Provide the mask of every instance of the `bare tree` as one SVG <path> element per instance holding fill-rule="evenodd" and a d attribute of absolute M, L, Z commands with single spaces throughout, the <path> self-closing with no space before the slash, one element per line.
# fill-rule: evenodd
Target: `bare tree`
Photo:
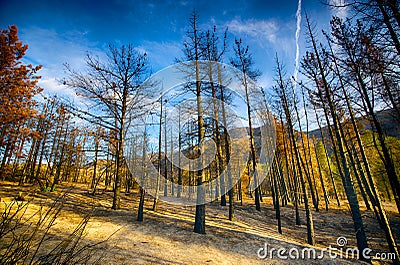
<path fill-rule="evenodd" d="M 242 83 L 245 89 L 247 109 L 248 121 L 249 125 L 250 145 L 250 151 L 251 159 L 249 167 L 251 163 L 254 184 L 255 190 L 255 203 L 257 211 L 261 211 L 260 202 L 260 191 L 258 185 L 259 184 L 257 179 L 256 172 L 257 163 L 256 156 L 256 150 L 254 140 L 254 135 L 252 117 L 252 113 L 250 100 L 249 93 L 251 79 L 255 80 L 260 74 L 257 70 L 252 69 L 253 65 L 252 57 L 249 51 L 249 46 L 243 47 L 242 40 L 240 39 L 235 41 L 234 49 L 236 57 L 231 60 L 231 64 L 242 72 L 243 76 L 241 77 Z"/>
<path fill-rule="evenodd" d="M 134 111 L 140 113 L 146 103 L 144 99 L 146 91 L 144 86 L 140 85 L 148 73 L 148 62 L 146 53 L 138 52 L 132 45 L 122 46 L 120 48 L 110 45 L 108 51 L 106 60 L 102 60 L 98 57 L 88 54 L 86 58 L 87 71 L 85 72 L 74 70 L 67 64 L 65 65 L 68 75 L 64 80 L 64 84 L 75 89 L 77 95 L 89 101 L 89 109 L 78 108 L 74 106 L 70 106 L 70 110 L 74 113 L 82 117 L 111 131 L 111 141 L 115 148 L 116 166 L 115 171 L 114 194 L 113 198 L 112 209 L 120 209 L 120 194 L 123 162 L 124 134 L 124 130 L 127 120 L 127 113 Z"/>
<path fill-rule="evenodd" d="M 301 167 L 305 167 L 300 156 L 300 152 L 297 144 L 292 115 L 290 110 L 296 103 L 289 100 L 289 96 L 294 90 L 290 91 L 290 84 L 286 81 L 284 79 L 282 68 L 278 59 L 276 59 L 277 67 L 277 77 L 275 89 L 277 95 L 281 100 L 282 107 L 285 115 L 288 128 L 289 136 L 294 158 L 296 163 L 293 163 L 293 169 L 295 164 L 297 165 L 297 172 L 299 177 L 302 190 L 306 214 L 307 234 L 307 240 L 308 244 L 313 245 L 315 244 L 314 228 L 312 214 L 309 204 L 308 199 L 308 194 L 306 184 L 304 177 L 304 173 Z M 298 118 L 298 111 L 296 115 Z"/>
<path fill-rule="evenodd" d="M 328 80 L 328 72 L 325 66 L 321 52 L 317 45 L 317 42 L 308 17 L 307 18 L 307 24 L 308 36 L 310 41 L 312 52 L 308 53 L 307 54 L 303 61 L 303 68 L 307 75 L 314 83 L 317 90 L 316 94 L 317 94 L 322 104 L 326 118 L 326 121 L 329 122 L 328 112 L 331 116 L 334 130 L 329 129 L 332 142 L 334 145 L 335 154 L 337 158 L 338 165 L 340 168 L 342 180 L 345 191 L 351 210 L 357 241 L 357 245 L 360 251 L 362 251 L 369 246 L 368 245 L 361 213 L 357 197 L 350 174 L 350 171 L 347 159 L 344 141 L 343 129 L 338 116 L 338 111 L 334 103 L 332 89 Z"/>

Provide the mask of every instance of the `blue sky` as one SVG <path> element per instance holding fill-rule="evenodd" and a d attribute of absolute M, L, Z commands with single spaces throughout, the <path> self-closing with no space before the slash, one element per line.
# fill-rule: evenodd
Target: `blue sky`
<path fill-rule="evenodd" d="M 181 55 L 182 44 L 188 24 L 188 20 L 194 8 L 198 11 L 201 28 L 210 29 L 215 24 L 221 33 L 228 26 L 229 36 L 228 48 L 232 49 L 234 37 L 242 38 L 250 47 L 257 67 L 263 74 L 259 80 L 260 84 L 268 89 L 272 83 L 275 52 L 284 61 L 288 74 L 293 74 L 295 64 L 296 48 L 295 38 L 298 2 L 293 0 L 269 1 L 128 1 L 119 0 L 99 1 L 82 0 L 78 1 L 36 1 L 32 0 L 8 1 L 0 0 L 0 27 L 4 28 L 12 24 L 18 25 L 20 39 L 29 46 L 25 62 L 42 65 L 40 86 L 44 87 L 46 93 L 54 93 L 73 97 L 73 92 L 60 85 L 56 79 L 64 77 L 63 63 L 68 63 L 75 68 L 83 68 L 86 51 L 102 56 L 109 43 L 118 45 L 131 43 L 140 49 L 148 53 L 152 68 L 155 72 L 173 63 L 175 58 Z M 304 32 L 304 13 L 305 11 L 320 28 L 326 28 L 333 11 L 316 0 L 308 0 L 301 3 L 302 17 L 299 41 L 300 58 L 306 47 Z"/>

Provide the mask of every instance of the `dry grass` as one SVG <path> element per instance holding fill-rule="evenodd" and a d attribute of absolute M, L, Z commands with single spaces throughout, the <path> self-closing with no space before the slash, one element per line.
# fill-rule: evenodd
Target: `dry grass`
<path fill-rule="evenodd" d="M 260 260 L 257 256 L 258 249 L 266 243 L 271 247 L 277 248 L 306 247 L 306 230 L 305 223 L 297 227 L 294 222 L 294 210 L 292 206 L 281 207 L 283 235 L 278 234 L 272 202 L 267 198 L 263 200 L 261 212 L 256 211 L 251 200 L 246 198 L 243 206 L 236 204 L 234 223 L 228 220 L 228 208 L 220 206 L 217 201 L 206 205 L 207 234 L 201 235 L 192 232 L 195 207 L 175 206 L 160 202 L 156 212 L 151 211 L 152 197 L 146 197 L 145 203 L 144 222 L 137 222 L 136 217 L 139 195 L 135 193 L 122 195 L 122 208 L 116 211 L 111 210 L 112 192 L 104 192 L 93 196 L 88 194 L 87 186 L 78 184 L 71 187 L 62 185 L 55 193 L 41 192 L 35 187 L 31 186 L 20 187 L 11 182 L 2 182 L 0 186 L 0 195 L 2 201 L 9 202 L 21 191 L 27 199 L 35 197 L 27 212 L 32 211 L 41 204 L 50 204 L 62 191 L 70 190 L 63 208 L 50 232 L 56 237 L 64 237 L 71 233 L 89 210 L 95 207 L 95 213 L 86 227 L 84 240 L 88 242 L 100 242 L 115 233 L 107 242 L 109 246 L 102 264 L 282 264 L 358 264 L 355 260 L 334 259 L 314 260 L 286 260 L 272 259 Z M 335 208 L 328 211 L 313 212 L 317 249 L 336 245 L 336 238 L 343 235 L 347 238 L 349 247 L 356 247 L 351 217 L 345 204 L 341 209 Z M 363 214 L 371 250 L 383 252 L 388 251 L 383 232 L 379 227 L 372 213 L 364 210 Z M 400 216 L 390 211 L 389 216 L 397 239 L 400 239 Z M 387 203 L 386 208 L 393 210 L 393 205 Z M 302 211 L 302 221 L 305 222 L 305 215 Z"/>

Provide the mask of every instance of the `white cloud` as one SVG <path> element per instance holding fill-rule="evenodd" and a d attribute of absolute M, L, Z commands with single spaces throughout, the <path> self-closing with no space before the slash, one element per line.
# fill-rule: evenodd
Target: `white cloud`
<path fill-rule="evenodd" d="M 71 66 L 79 68 L 83 66 L 86 52 L 90 50 L 93 51 L 97 43 L 91 43 L 87 40 L 86 36 L 88 32 L 86 31 L 78 31 L 74 30 L 65 32 L 57 32 L 56 30 L 33 27 L 22 32 L 21 37 L 22 40 L 30 46 L 27 52 L 27 59 L 32 61 L 36 64 L 41 64 L 48 69 L 48 73 L 57 74 L 61 74 L 63 69 L 63 63 L 68 62 Z"/>
<path fill-rule="evenodd" d="M 334 6 L 331 11 L 333 15 L 338 17 L 341 18 L 346 18 L 348 15 L 349 10 L 348 6 L 344 5 L 346 4 L 346 0 L 329 0 L 329 4 L 333 6 Z"/>
<path fill-rule="evenodd" d="M 76 98 L 76 95 L 73 89 L 70 88 L 59 83 L 59 81 L 55 78 L 47 78 L 45 79 L 43 78 L 39 80 L 38 85 L 38 86 L 42 87 L 47 94 L 63 96 L 64 97 L 72 98 Z"/>
<path fill-rule="evenodd" d="M 261 37 L 267 40 L 272 43 L 276 43 L 277 39 L 277 35 L 279 31 L 279 27 L 277 23 L 273 20 L 262 20 L 248 19 L 250 20 L 233 19 L 227 23 L 229 30 L 234 33 L 237 33 L 257 38 Z"/>
<path fill-rule="evenodd" d="M 263 55 L 270 63 L 267 70 L 272 70 L 271 64 L 275 64 L 274 59 L 276 52 L 281 60 L 283 59 L 286 61 L 291 60 L 295 53 L 295 39 L 292 37 L 295 30 L 295 20 L 291 21 L 279 21 L 275 19 L 263 20 L 258 20 L 254 19 L 244 20 L 237 18 L 226 23 L 225 26 L 228 26 L 228 31 L 236 36 L 244 39 L 246 45 L 251 46 L 253 51 L 258 49 Z M 255 56 L 260 56 L 261 54 L 255 54 Z"/>
<path fill-rule="evenodd" d="M 71 101 L 77 101 L 77 98 L 73 90 L 62 85 L 58 81 L 66 76 L 64 65 L 62 64 L 67 63 L 74 69 L 80 70 L 85 67 L 85 56 L 88 51 L 93 51 L 97 54 L 99 50 L 96 47 L 96 43 L 89 42 L 86 37 L 88 31 L 79 31 L 73 30 L 65 32 L 58 32 L 52 29 L 47 29 L 36 27 L 31 27 L 20 32 L 20 37 L 23 42 L 29 45 L 26 55 L 23 60 L 24 63 L 30 63 L 34 65 L 42 64 L 42 69 L 37 73 L 42 77 L 38 82 L 38 86 L 44 88 L 43 94 L 48 95 L 55 95 L 63 97 Z"/>
<path fill-rule="evenodd" d="M 264 73 L 258 80 L 258 84 L 262 87 L 266 88 L 270 88 L 274 85 L 274 81 L 273 78 L 269 72 L 268 73 Z"/>

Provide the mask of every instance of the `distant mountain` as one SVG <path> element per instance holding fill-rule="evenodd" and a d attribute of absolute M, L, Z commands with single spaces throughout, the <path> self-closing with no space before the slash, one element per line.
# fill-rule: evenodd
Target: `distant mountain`
<path fill-rule="evenodd" d="M 385 110 L 377 112 L 377 116 L 383 128 L 388 136 L 392 136 L 395 137 L 400 138 L 400 123 L 398 119 L 396 118 L 396 114 L 394 110 Z M 361 130 L 373 130 L 373 129 L 370 122 L 367 117 L 358 117 L 358 122 L 362 125 Z M 310 132 L 309 131 L 309 136 L 310 138 L 313 134 L 316 138 L 321 138 L 321 130 L 317 129 Z M 328 130 L 327 126 L 326 126 L 322 128 L 324 135 L 328 136 Z"/>

